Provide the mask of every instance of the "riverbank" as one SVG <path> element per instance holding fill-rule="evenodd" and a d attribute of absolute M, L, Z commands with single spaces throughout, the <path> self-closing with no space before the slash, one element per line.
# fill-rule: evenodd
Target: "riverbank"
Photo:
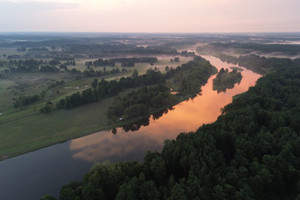
<path fill-rule="evenodd" d="M 17 119 L 9 115 L 1 116 L 0 121 L 1 130 L 0 137 L 3 138 L 0 142 L 0 156 L 1 160 L 32 151 L 48 146 L 59 143 L 103 130 L 107 130 L 129 124 L 141 118 L 141 117 L 131 119 L 128 121 L 117 121 L 112 123 L 106 116 L 107 110 L 112 104 L 114 97 L 109 97 L 98 102 L 85 105 L 69 110 L 57 110 L 46 115 L 39 112 L 32 106 L 23 111 L 25 113 Z M 173 105 L 193 97 L 202 90 L 199 88 L 206 83 L 209 77 L 218 71 L 202 58 L 186 64 L 181 67 L 175 69 L 171 69 L 166 74 L 169 78 L 168 87 L 173 88 L 177 88 L 182 95 L 177 96 L 175 103 Z M 150 115 L 159 110 L 163 110 L 171 105 L 163 105 L 148 113 Z M 119 96 L 123 96 L 137 88 L 125 89 Z"/>

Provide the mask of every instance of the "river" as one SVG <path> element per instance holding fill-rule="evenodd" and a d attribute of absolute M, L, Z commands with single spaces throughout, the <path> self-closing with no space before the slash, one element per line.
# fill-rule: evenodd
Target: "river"
<path fill-rule="evenodd" d="M 122 128 L 116 128 L 117 134 L 114 134 L 110 131 L 103 131 L 83 137 L 45 148 L 9 159 L 0 162 L 0 199 L 7 200 L 39 200 L 45 193 L 58 197 L 59 191 L 62 185 L 66 184 L 73 180 L 76 181 L 82 180 L 83 176 L 95 162 L 108 160 L 112 162 L 121 161 L 142 161 L 143 157 L 148 150 L 155 151 L 161 151 L 165 139 L 175 139 L 180 132 L 188 132 L 197 130 L 202 124 L 214 122 L 220 114 L 223 107 L 232 101 L 232 97 L 243 92 L 247 91 L 250 86 L 254 86 L 260 75 L 241 67 L 243 70 L 241 71 L 243 78 L 239 84 L 235 84 L 234 88 L 219 93 L 212 89 L 212 81 L 216 76 L 211 76 L 206 85 L 202 87 L 202 92 L 194 98 L 180 103 L 157 119 L 150 118 L 149 121 L 144 122 L 148 126 L 142 126 L 136 131 L 126 131 Z M 236 65 L 226 63 L 214 57 L 202 56 L 220 70 L 221 68 L 240 67 Z"/>

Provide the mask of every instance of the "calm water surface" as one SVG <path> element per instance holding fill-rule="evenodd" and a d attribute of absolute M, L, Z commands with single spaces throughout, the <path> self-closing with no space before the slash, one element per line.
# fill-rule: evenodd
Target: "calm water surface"
<path fill-rule="evenodd" d="M 82 180 L 84 174 L 87 172 L 94 162 L 108 160 L 113 161 L 141 161 L 147 150 L 158 151 L 162 149 L 164 140 L 169 139 L 175 139 L 180 132 L 188 132 L 197 130 L 202 124 L 214 122 L 221 113 L 221 108 L 230 103 L 234 95 L 247 91 L 250 86 L 254 86 L 260 75 L 243 68 L 242 75 L 244 79 L 232 89 L 228 89 L 224 92 L 218 93 L 212 90 L 212 81 L 216 76 L 211 77 L 206 85 L 202 87 L 201 95 L 199 95 L 192 100 L 182 102 L 169 111 L 157 120 L 150 118 L 148 126 L 142 126 L 139 130 L 126 132 L 121 128 L 117 128 L 117 134 L 112 134 L 111 131 L 103 131 L 87 136 L 52 146 L 6 160 L 0 162 L 0 200 L 33 200 L 41 198 L 46 193 L 57 197 L 61 186 L 73 180 L 77 181 Z M 233 67 L 237 65 L 225 63 L 214 57 L 203 56 L 213 65 L 219 69 Z"/>

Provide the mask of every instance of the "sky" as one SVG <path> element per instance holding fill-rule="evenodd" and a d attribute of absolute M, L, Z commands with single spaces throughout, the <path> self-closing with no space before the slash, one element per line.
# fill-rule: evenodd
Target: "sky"
<path fill-rule="evenodd" d="M 227 32 L 300 32 L 300 0 L 0 0 L 0 32 L 165 32 L 188 33 Z"/>

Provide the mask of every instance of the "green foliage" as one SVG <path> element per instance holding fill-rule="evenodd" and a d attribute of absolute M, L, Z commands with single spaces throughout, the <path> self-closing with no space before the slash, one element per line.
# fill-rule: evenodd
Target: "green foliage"
<path fill-rule="evenodd" d="M 92 62 L 93 61 L 89 61 L 84 65 L 89 66 L 96 66 L 94 67 L 103 66 L 115 66 L 115 63 L 121 63 L 122 67 L 132 67 L 136 64 L 134 63 L 155 63 L 157 62 L 157 58 L 155 57 L 135 57 L 131 58 L 115 58 L 103 60 L 104 59 L 98 59 Z"/>
<path fill-rule="evenodd" d="M 221 47 L 225 49 L 232 48 L 247 50 L 251 50 L 258 51 L 266 53 L 271 53 L 278 52 L 285 53 L 291 55 L 298 55 L 296 54 L 300 53 L 300 45 L 296 44 L 269 44 L 249 43 L 237 43 L 233 42 L 235 43 L 213 43 L 212 45 L 216 46 L 217 47 Z"/>
<path fill-rule="evenodd" d="M 152 87 L 144 87 L 132 92 L 128 94 L 122 98 L 117 98 L 112 106 L 108 110 L 107 115 L 109 119 L 115 120 L 121 118 L 126 120 L 144 117 L 150 114 L 155 110 L 165 108 L 171 106 L 173 106 L 176 101 L 175 97 L 171 93 L 169 88 L 164 85 L 159 85 Z"/>
<path fill-rule="evenodd" d="M 263 74 L 267 73 L 268 72 L 273 69 L 279 69 L 285 66 L 289 66 L 291 67 L 297 64 L 296 60 L 292 60 L 287 58 L 276 58 L 272 57 L 272 58 L 261 57 L 253 54 L 249 55 L 241 56 L 237 57 L 228 55 L 221 53 L 220 52 L 217 56 L 223 61 L 227 61 L 227 62 L 235 64 L 239 64 L 239 65 L 250 69 L 258 73 Z"/>
<path fill-rule="evenodd" d="M 164 82 L 163 76 L 160 71 L 148 70 L 145 75 L 138 76 L 137 71 L 133 77 L 121 78 L 120 81 L 113 80 L 111 81 L 107 81 L 103 79 L 100 81 L 94 79 L 91 85 L 93 90 L 90 88 L 83 91 L 81 93 L 77 92 L 60 100 L 55 104 L 58 109 L 70 109 L 97 101 L 99 101 L 108 97 L 115 96 L 121 91 L 126 88 L 130 88 L 140 86 L 151 85 Z"/>
<path fill-rule="evenodd" d="M 40 111 L 42 113 L 48 114 L 49 113 L 53 111 L 54 110 L 53 103 L 52 102 L 48 102 L 44 105 L 45 106 L 41 108 Z"/>
<path fill-rule="evenodd" d="M 38 95 L 29 95 L 27 96 L 20 96 L 19 98 L 15 99 L 14 100 L 14 107 L 16 108 L 29 105 L 39 101 L 42 98 Z"/>
<path fill-rule="evenodd" d="M 192 97 L 196 96 L 200 91 L 201 93 L 201 86 L 205 84 L 210 76 L 216 73 L 217 73 L 217 69 L 210 64 L 209 62 L 202 58 L 198 56 L 194 56 L 194 60 L 182 65 L 182 66 L 175 69 L 172 68 L 168 70 L 166 74 L 166 78 L 169 79 L 173 80 L 173 84 L 176 88 L 180 95 L 188 95 Z"/>
<path fill-rule="evenodd" d="M 299 199 L 300 167 L 300 136 L 299 120 L 300 112 L 300 68 L 291 66 L 287 68 L 280 68 L 260 79 L 255 87 L 250 88 L 248 92 L 241 94 L 225 107 L 222 114 L 215 123 L 203 126 L 193 133 L 180 133 L 175 140 L 166 140 L 162 152 L 148 153 L 141 164 L 134 163 L 98 164 L 92 168 L 83 181 L 82 199 L 202 199 L 206 200 L 215 199 L 231 199 L 235 200 L 244 199 L 250 200 L 259 199 Z M 68 194 L 74 195 L 74 191 L 68 190 Z M 145 100 L 141 97 L 136 101 Z M 145 91 L 150 89 L 144 88 Z"/>
<path fill-rule="evenodd" d="M 48 89 L 50 89 L 54 88 L 58 86 L 64 85 L 65 83 L 65 81 L 63 80 L 59 81 L 55 81 L 55 82 L 48 85 Z"/>
<path fill-rule="evenodd" d="M 146 74 L 139 76 L 137 70 L 134 70 L 132 76 L 127 78 L 123 77 L 118 81 L 114 80 L 110 81 L 94 79 L 91 85 L 94 90 L 89 89 L 85 90 L 81 93 L 77 92 L 58 101 L 56 104 L 57 109 L 71 109 L 83 105 L 104 99 L 105 98 L 117 95 L 123 89 L 136 87 L 147 86 L 164 83 L 166 79 L 173 77 L 173 76 L 182 77 L 180 89 L 181 94 L 193 96 L 200 92 L 200 88 L 215 71 L 216 69 L 201 57 L 195 57 L 194 60 L 175 69 L 170 70 L 165 74 L 163 74 L 159 71 L 150 69 L 146 71 Z M 169 94 L 163 92 L 157 93 L 152 92 L 150 96 L 146 94 L 151 101 L 151 106 L 155 108 L 162 107 L 166 107 L 174 104 L 174 101 Z M 127 108 L 125 118 L 130 119 L 145 115 L 145 114 L 149 113 L 149 104 L 145 105 L 141 105 Z M 116 105 L 115 107 L 110 109 L 108 114 L 109 118 L 115 118 L 118 116 L 123 115 L 125 111 L 121 111 L 122 107 L 121 105 Z"/>
<path fill-rule="evenodd" d="M 235 83 L 240 83 L 240 82 L 242 78 L 242 74 L 235 69 L 233 69 L 230 73 L 227 68 L 225 71 L 223 67 L 219 72 L 216 77 L 213 81 L 213 90 L 217 90 L 219 94 L 219 92 L 224 92 L 227 90 L 225 89 L 230 89 L 234 87 Z"/>

